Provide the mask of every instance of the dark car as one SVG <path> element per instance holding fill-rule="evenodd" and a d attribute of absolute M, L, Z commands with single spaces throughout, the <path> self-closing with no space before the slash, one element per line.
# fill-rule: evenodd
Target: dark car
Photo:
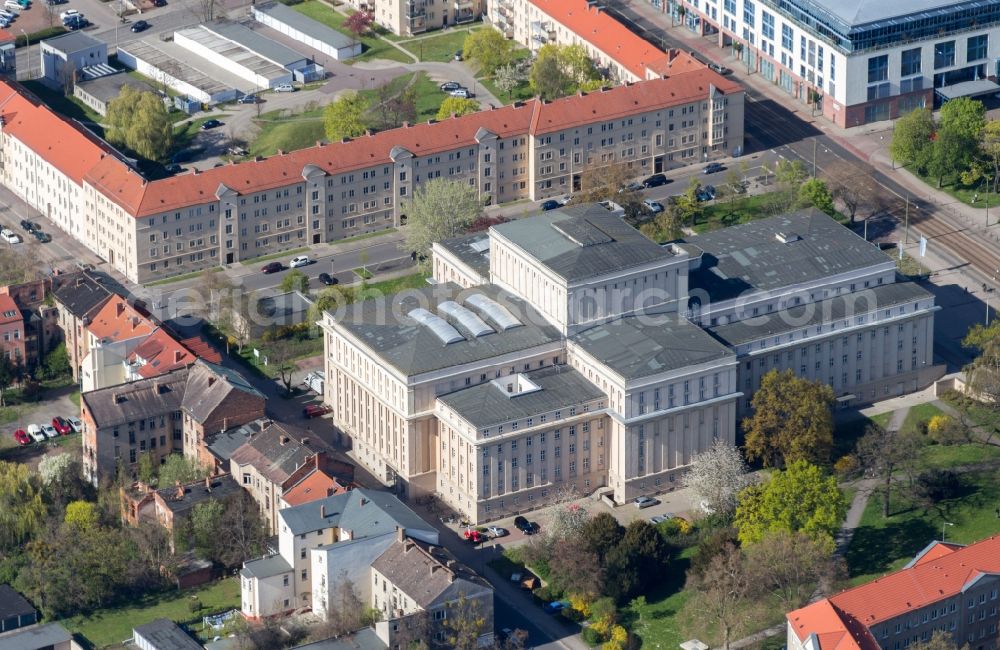
<path fill-rule="evenodd" d="M 37 224 L 29 220 L 23 219 L 20 222 L 21 227 L 29 233 L 33 233 L 39 229 Z"/>
<path fill-rule="evenodd" d="M 329 274 L 324 272 L 318 275 L 318 279 L 321 284 L 328 286 L 339 284 L 337 278 L 333 277 Z"/>
<path fill-rule="evenodd" d="M 45 233 L 40 230 L 36 230 L 32 233 L 39 242 L 44 243 L 50 242 L 52 238 L 49 234 Z"/>
<path fill-rule="evenodd" d="M 559 201 L 553 199 L 549 199 L 542 203 L 540 207 L 542 211 L 547 211 L 555 209 L 563 206 Z"/>
<path fill-rule="evenodd" d="M 269 274 L 281 271 L 284 267 L 281 262 L 274 261 L 276 262 L 271 262 L 263 266 L 260 270 L 265 274 Z"/>
<path fill-rule="evenodd" d="M 655 174 L 645 179 L 642 184 L 644 188 L 650 188 L 664 185 L 669 182 L 665 175 L 661 173 L 662 174 Z"/>
<path fill-rule="evenodd" d="M 715 63 L 711 63 L 708 67 L 713 71 L 717 73 L 722 75 L 726 75 L 731 74 L 732 71 L 728 68 L 720 64 Z"/>
<path fill-rule="evenodd" d="M 719 172 L 724 170 L 724 166 L 720 163 L 714 162 L 707 165 L 704 170 L 704 174 L 711 174 Z"/>
<path fill-rule="evenodd" d="M 182 167 L 176 163 L 171 163 L 167 165 L 164 168 L 167 173 L 174 174 L 180 173 L 182 171 Z"/>
<path fill-rule="evenodd" d="M 239 101 L 240 104 L 254 104 L 258 103 L 259 99 L 258 99 L 257 95 L 251 94 L 247 94 L 240 98 Z"/>
<path fill-rule="evenodd" d="M 454 55 L 454 60 L 457 61 L 463 61 L 463 51 L 461 50 L 457 50 Z"/>
<path fill-rule="evenodd" d="M 162 7 L 167 5 L 167 1 L 165 0 L 153 0 L 153 2 L 154 6 L 158 7 Z"/>
<path fill-rule="evenodd" d="M 220 121 L 214 118 L 205 121 L 201 126 L 201 130 L 207 130 L 219 127 L 224 124 Z"/>
<path fill-rule="evenodd" d="M 82 29 L 90 25 L 89 20 L 78 15 L 68 17 L 64 22 L 64 26 L 71 31 Z"/>
<path fill-rule="evenodd" d="M 537 528 L 537 524 L 530 523 L 524 516 L 517 516 L 514 520 L 514 526 L 524 534 L 529 535 L 534 534 Z"/>
<path fill-rule="evenodd" d="M 134 33 L 138 33 L 144 31 L 150 27 L 149 23 L 143 20 L 139 20 L 132 24 L 130 30 Z"/>

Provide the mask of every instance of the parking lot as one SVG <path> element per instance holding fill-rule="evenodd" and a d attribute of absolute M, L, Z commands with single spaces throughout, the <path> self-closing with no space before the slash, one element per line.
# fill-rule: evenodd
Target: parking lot
<path fill-rule="evenodd" d="M 14 433 L 19 429 L 27 432 L 30 425 L 51 425 L 53 417 L 58 416 L 62 418 L 79 417 L 80 409 L 69 397 L 78 390 L 76 385 L 46 390 L 38 402 L 20 403 L 15 399 L 10 400 L 10 405 L 4 408 L 2 412 L 5 418 L 13 418 L 0 426 L 0 460 L 23 463 L 35 469 L 44 456 L 68 452 L 78 452 L 81 445 L 81 433 L 71 433 L 52 438 L 48 438 L 43 442 L 32 441 L 25 445 L 18 445 L 14 438 Z"/>

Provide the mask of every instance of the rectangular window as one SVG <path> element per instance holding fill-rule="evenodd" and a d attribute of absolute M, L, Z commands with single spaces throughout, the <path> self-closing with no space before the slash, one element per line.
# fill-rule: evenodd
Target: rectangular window
<path fill-rule="evenodd" d="M 984 34 L 967 38 L 967 62 L 973 62 L 987 58 L 987 52 L 988 36 Z"/>
<path fill-rule="evenodd" d="M 939 69 L 951 66 L 955 64 L 955 40 L 935 44 L 934 49 L 934 65 L 935 69 Z"/>
<path fill-rule="evenodd" d="M 887 81 L 888 77 L 888 55 L 872 56 L 868 60 L 868 84 Z"/>
<path fill-rule="evenodd" d="M 782 48 L 791 53 L 794 52 L 793 30 L 788 24 L 782 24 Z"/>
<path fill-rule="evenodd" d="M 762 11 L 762 23 L 761 32 L 763 37 L 772 40 L 774 39 L 774 16 L 766 11 Z"/>
<path fill-rule="evenodd" d="M 743 19 L 745 26 L 751 29 L 754 27 L 755 13 L 755 4 L 750 0 L 745 0 L 744 3 Z"/>
<path fill-rule="evenodd" d="M 921 48 L 913 48 L 915 49 L 905 50 L 901 53 L 901 64 L 900 75 L 903 77 L 919 74 L 921 73 Z"/>

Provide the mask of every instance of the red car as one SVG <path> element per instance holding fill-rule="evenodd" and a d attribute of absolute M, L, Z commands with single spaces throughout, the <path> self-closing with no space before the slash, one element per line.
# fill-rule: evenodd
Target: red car
<path fill-rule="evenodd" d="M 66 435 L 72 432 L 72 428 L 66 420 L 58 416 L 53 418 L 51 423 L 54 429 L 61 435 Z"/>
<path fill-rule="evenodd" d="M 20 445 L 24 445 L 31 444 L 32 440 L 24 430 L 18 429 L 13 434 L 15 441 Z"/>
<path fill-rule="evenodd" d="M 311 404 L 303 408 L 303 416 L 306 418 L 313 418 L 321 416 L 331 412 L 332 410 L 329 406 L 322 404 Z"/>
<path fill-rule="evenodd" d="M 473 543 L 480 543 L 486 540 L 486 536 L 475 529 L 465 529 L 464 535 L 465 539 Z"/>

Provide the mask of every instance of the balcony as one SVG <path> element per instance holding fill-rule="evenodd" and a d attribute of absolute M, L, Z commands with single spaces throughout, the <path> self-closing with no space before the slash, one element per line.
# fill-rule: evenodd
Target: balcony
<path fill-rule="evenodd" d="M 456 2 L 454 18 L 454 22 L 459 24 L 474 21 L 476 17 L 474 11 L 470 8 L 466 8 L 460 9 Z"/>

